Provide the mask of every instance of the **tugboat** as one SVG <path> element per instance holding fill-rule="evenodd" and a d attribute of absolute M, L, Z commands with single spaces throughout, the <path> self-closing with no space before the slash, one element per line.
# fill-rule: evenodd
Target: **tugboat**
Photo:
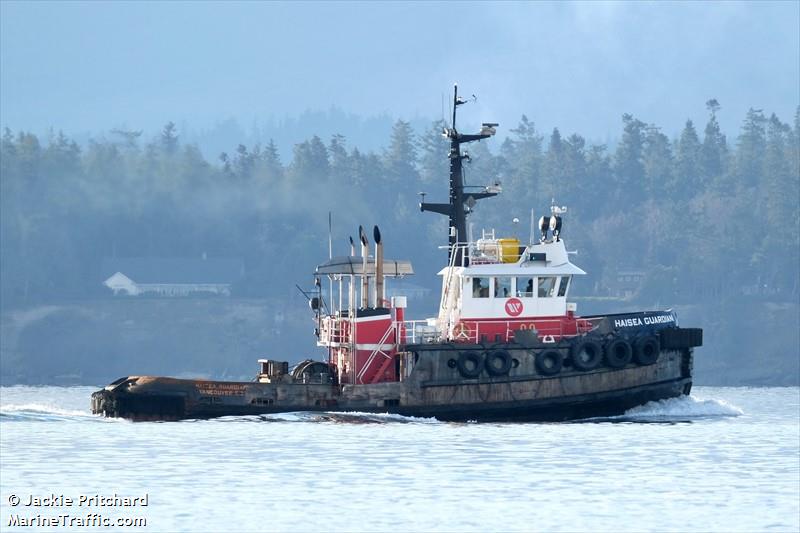
<path fill-rule="evenodd" d="M 492 230 L 473 241 L 465 220 L 477 202 L 501 193 L 499 184 L 473 189 L 463 185 L 462 163 L 467 157 L 460 145 L 494 136 L 498 123 L 484 123 L 477 134 L 461 134 L 456 128 L 456 111 L 465 101 L 454 87 L 452 123 L 443 133 L 450 143 L 449 203 L 420 203 L 420 209 L 449 217 L 448 264 L 440 271 L 442 292 L 437 316 L 423 320 L 406 320 L 407 299 L 401 295 L 386 300 L 386 278 L 399 278 L 414 274 L 410 261 L 384 259 L 380 229 L 373 227 L 374 255 L 369 255 L 369 238 L 363 228 L 359 228 L 360 256 L 351 237 L 349 256 L 331 257 L 315 269 L 315 292 L 308 297 L 316 325 L 317 344 L 327 350 L 327 360 L 304 360 L 290 369 L 287 361 L 259 359 L 259 372 L 252 383 L 137 376 L 122 377 L 92 395 L 92 412 L 135 420 L 175 420 L 302 411 L 388 413 L 450 421 L 559 421 L 620 415 L 634 405 L 690 394 L 692 384 L 693 348 L 703 345 L 701 328 L 679 328 L 674 311 L 646 311 L 634 313 L 580 316 L 568 298 L 572 278 L 586 273 L 571 262 L 562 236 L 566 208 L 552 205 L 549 214 L 538 219 L 538 235 L 523 245 L 517 238 L 497 238 Z"/>

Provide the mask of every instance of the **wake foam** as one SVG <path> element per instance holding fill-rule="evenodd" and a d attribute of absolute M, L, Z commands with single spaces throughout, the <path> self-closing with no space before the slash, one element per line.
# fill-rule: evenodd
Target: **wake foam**
<path fill-rule="evenodd" d="M 406 424 L 436 424 L 441 423 L 434 418 L 424 418 L 386 413 L 368 413 L 351 411 L 353 412 L 291 412 L 259 415 L 229 416 L 211 419 L 211 421 L 226 422 L 296 422 L 362 424 L 391 424 L 395 423 Z"/>
<path fill-rule="evenodd" d="M 52 405 L 36 403 L 26 403 L 24 404 L 12 404 L 0 405 L 0 418 L 7 420 L 23 420 L 56 421 L 81 420 L 97 418 L 88 411 L 65 409 Z"/>
<path fill-rule="evenodd" d="M 632 408 L 625 412 L 620 418 L 627 420 L 651 420 L 655 421 L 666 420 L 680 420 L 723 417 L 735 417 L 745 414 L 740 408 L 723 400 L 715 399 L 703 399 L 692 396 L 683 396 L 679 397 L 656 401 Z"/>

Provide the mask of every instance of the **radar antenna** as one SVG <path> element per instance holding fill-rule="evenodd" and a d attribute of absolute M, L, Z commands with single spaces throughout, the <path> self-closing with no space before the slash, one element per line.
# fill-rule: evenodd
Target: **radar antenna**
<path fill-rule="evenodd" d="M 475 203 L 479 200 L 497 195 L 502 190 L 499 183 L 484 187 L 471 188 L 467 189 L 464 185 L 463 174 L 463 160 L 468 158 L 468 154 L 462 154 L 461 144 L 477 141 L 495 135 L 498 123 L 483 123 L 480 132 L 476 134 L 460 134 L 456 128 L 456 115 L 458 106 L 477 99 L 474 94 L 470 100 L 458 96 L 458 88 L 456 83 L 454 90 L 451 127 L 444 129 L 443 136 L 450 140 L 449 158 L 450 162 L 449 176 L 450 188 L 449 203 L 428 203 L 424 201 L 424 194 L 420 203 L 420 210 L 438 213 L 449 217 L 449 228 L 448 232 L 450 264 L 467 265 L 468 261 L 463 256 L 463 247 L 458 246 L 459 240 L 467 238 L 466 227 L 466 215 L 473 210 Z M 453 262 L 453 254 L 457 255 Z"/>

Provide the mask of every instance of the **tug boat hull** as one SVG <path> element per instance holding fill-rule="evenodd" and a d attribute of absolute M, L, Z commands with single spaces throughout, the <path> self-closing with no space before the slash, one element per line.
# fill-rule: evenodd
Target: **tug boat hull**
<path fill-rule="evenodd" d="M 344 412 L 389 413 L 418 417 L 432 417 L 444 421 L 560 421 L 620 415 L 634 406 L 687 394 L 691 391 L 692 344 L 699 344 L 697 330 L 670 330 L 672 346 L 660 349 L 655 362 L 646 365 L 631 361 L 622 368 L 599 367 L 589 371 L 582 371 L 567 363 L 556 376 L 544 376 L 537 368 L 537 355 L 554 352 L 569 353 L 573 346 L 566 344 L 554 346 L 538 345 L 534 347 L 516 344 L 474 345 L 443 344 L 435 345 L 411 345 L 399 358 L 401 381 L 359 385 L 331 383 L 324 373 L 284 376 L 271 383 L 188 380 L 160 377 L 125 377 L 92 395 L 93 413 L 136 420 L 165 420 L 200 419 L 227 416 L 262 415 L 290 412 Z M 514 363 L 503 375 L 491 375 L 487 361 L 506 353 Z M 458 358 L 477 359 L 483 362 L 476 378 L 462 376 Z M 405 374 L 406 365 L 414 366 Z M 674 346 L 682 340 L 684 346 Z"/>

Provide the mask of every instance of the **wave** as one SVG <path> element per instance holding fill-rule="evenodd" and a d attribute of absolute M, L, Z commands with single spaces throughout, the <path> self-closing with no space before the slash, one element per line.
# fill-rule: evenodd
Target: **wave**
<path fill-rule="evenodd" d="M 91 419 L 101 420 L 103 418 L 92 414 L 87 410 L 65 409 L 53 405 L 37 403 L 26 403 L 22 404 L 8 404 L 0 405 L 0 420 L 7 421 L 83 421 Z"/>
<path fill-rule="evenodd" d="M 723 417 L 735 417 L 745 414 L 739 407 L 720 399 L 703 399 L 692 396 L 683 396 L 651 402 L 628 410 L 619 419 L 635 421 L 674 421 Z"/>
<path fill-rule="evenodd" d="M 362 424 L 390 424 L 394 423 L 405 424 L 437 424 L 441 422 L 434 418 L 425 418 L 386 413 L 346 412 L 304 412 L 292 412 L 258 415 L 230 416 L 215 418 L 210 420 L 217 422 L 296 422 Z M 197 422 L 197 420 L 188 420 L 185 422 Z"/>

